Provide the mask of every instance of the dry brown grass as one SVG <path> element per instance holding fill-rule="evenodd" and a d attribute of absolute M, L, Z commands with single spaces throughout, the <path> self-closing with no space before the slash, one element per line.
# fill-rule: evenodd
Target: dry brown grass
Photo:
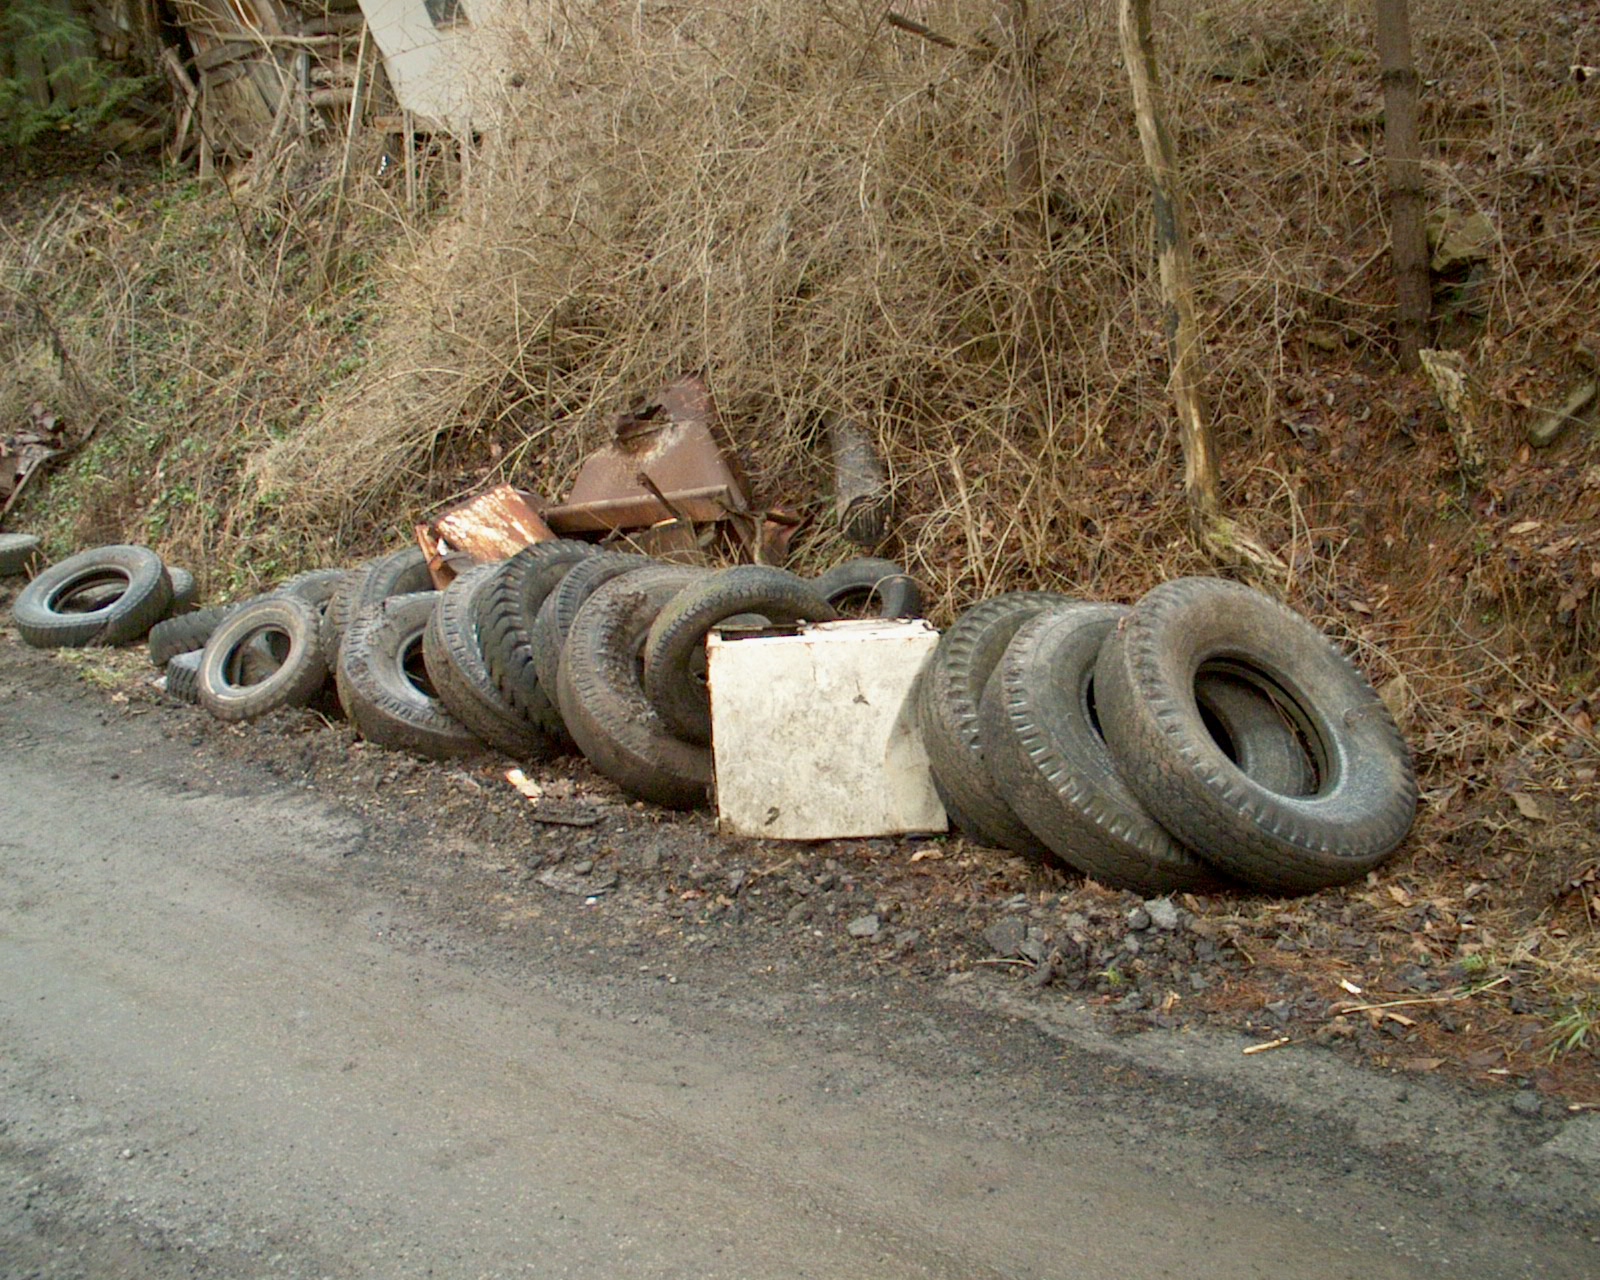
<path fill-rule="evenodd" d="M 1059 585 L 1129 595 L 1158 574 L 1204 567 L 1181 541 L 1161 336 L 1149 278 L 1149 204 L 1115 56 L 1113 5 L 1083 1 L 1035 6 L 1042 47 L 1037 87 L 1053 236 L 1042 254 L 1013 248 L 997 132 L 1000 63 L 952 53 L 886 27 L 878 5 L 560 6 L 547 26 L 519 33 L 511 57 L 522 86 L 508 91 L 451 225 L 398 259 L 388 322 L 376 342 L 371 376 L 328 400 L 320 420 L 253 463 L 258 482 L 321 521 L 383 512 L 426 485 L 439 498 L 492 463 L 529 488 L 557 490 L 618 405 L 672 372 L 706 368 L 766 497 L 805 505 L 827 488 L 815 423 L 825 410 L 847 411 L 876 427 L 902 498 L 904 552 L 949 607 L 1009 585 Z M 1350 519 L 1348 495 L 1308 492 L 1301 439 L 1326 437 L 1342 414 L 1362 415 L 1346 444 L 1365 469 L 1410 446 L 1388 378 L 1377 84 L 1365 6 L 1301 3 L 1269 16 L 1236 0 L 1162 17 L 1173 111 L 1190 178 L 1217 412 L 1231 497 L 1306 576 L 1335 574 L 1325 543 Z M 1416 19 L 1434 92 L 1430 122 L 1453 154 L 1433 169 L 1444 204 L 1493 212 L 1502 225 L 1524 214 L 1504 207 L 1528 153 L 1575 189 L 1592 159 L 1561 134 L 1565 41 L 1534 7 L 1420 3 Z M 1491 395 L 1512 413 L 1516 388 L 1576 331 L 1591 300 L 1579 271 L 1545 271 L 1550 235 L 1507 240 L 1481 346 L 1516 358 L 1491 365 Z M 921 19 L 968 42 L 990 38 L 988 2 L 918 4 Z M 1028 333 L 1017 305 L 1048 281 L 1050 309 Z M 1354 384 L 1365 404 L 1327 404 Z M 1539 73 L 1508 79 L 1507 58 Z"/>

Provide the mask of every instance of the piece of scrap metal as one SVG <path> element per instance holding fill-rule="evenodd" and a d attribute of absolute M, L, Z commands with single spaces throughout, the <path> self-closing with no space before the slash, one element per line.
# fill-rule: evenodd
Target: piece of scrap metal
<path fill-rule="evenodd" d="M 525 496 L 512 486 L 504 483 L 446 511 L 430 522 L 416 526 L 417 539 L 428 560 L 429 572 L 441 590 L 463 569 L 477 563 L 490 563 L 509 558 L 533 543 L 551 540 L 556 536 Z"/>
<path fill-rule="evenodd" d="M 734 459 L 707 384 L 699 374 L 689 374 L 670 382 L 658 394 L 618 416 L 611 445 L 594 452 L 584 463 L 566 501 L 541 512 L 547 525 L 558 535 L 648 528 L 672 520 L 695 524 L 751 516 L 747 485 Z"/>
<path fill-rule="evenodd" d="M 923 620 L 853 619 L 799 627 L 715 628 L 707 642 L 718 825 L 723 834 L 779 840 L 825 840 L 945 831 L 949 821 L 935 787 L 911 696 L 920 675 L 940 636 Z"/>
<path fill-rule="evenodd" d="M 34 402 L 29 409 L 26 425 L 0 442 L 0 516 L 8 513 L 35 472 L 46 462 L 62 453 L 66 447 L 57 417 L 41 402 Z"/>

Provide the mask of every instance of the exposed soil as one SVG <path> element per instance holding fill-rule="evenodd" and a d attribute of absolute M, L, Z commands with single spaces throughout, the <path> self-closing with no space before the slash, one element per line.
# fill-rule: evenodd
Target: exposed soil
<path fill-rule="evenodd" d="M 309 710 L 233 727 L 166 698 L 141 650 L 49 654 L 28 650 L 12 637 L 0 645 L 0 671 L 19 682 L 106 698 L 106 715 L 158 717 L 166 735 L 335 799 L 363 816 L 379 812 L 453 885 L 464 870 L 473 887 L 452 897 L 448 909 L 496 930 L 538 919 L 583 945 L 592 921 L 584 906 L 605 898 L 609 930 L 622 917 L 659 952 L 683 958 L 733 951 L 749 969 L 826 961 L 859 980 L 962 983 L 981 968 L 1007 975 L 1015 998 L 1040 1010 L 1083 1005 L 1115 1032 L 1207 1026 L 1243 1032 L 1265 1048 L 1310 1041 L 1377 1068 L 1455 1078 L 1486 1090 L 1519 1090 L 1531 1110 L 1600 1108 L 1600 1061 L 1591 1051 L 1551 1052 L 1556 1005 L 1538 954 L 1492 972 L 1451 961 L 1462 941 L 1520 913 L 1543 920 L 1544 933 L 1592 929 L 1596 837 L 1576 809 L 1507 818 L 1485 805 L 1469 816 L 1426 811 L 1409 845 L 1368 882 L 1292 900 L 1224 895 L 1143 901 L 954 837 L 801 843 L 725 839 L 709 814 L 677 815 L 632 802 L 576 755 L 524 770 L 543 793 L 532 803 L 505 781 L 506 760 L 437 765 L 373 747 L 336 719 Z"/>

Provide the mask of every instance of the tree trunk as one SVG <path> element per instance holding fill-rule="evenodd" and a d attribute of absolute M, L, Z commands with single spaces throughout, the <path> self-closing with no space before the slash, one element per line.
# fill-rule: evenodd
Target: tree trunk
<path fill-rule="evenodd" d="M 1428 250 L 1424 222 L 1424 187 L 1418 124 L 1418 75 L 1412 59 L 1408 0 L 1375 0 L 1377 38 L 1385 103 L 1385 146 L 1388 176 L 1393 268 L 1398 291 L 1398 354 L 1402 369 L 1413 370 L 1418 366 L 1419 352 L 1427 344 L 1431 305 Z"/>
<path fill-rule="evenodd" d="M 1159 269 L 1164 305 L 1164 322 L 1171 363 L 1171 384 L 1178 415 L 1185 466 L 1185 488 L 1193 519 L 1203 527 L 1221 514 L 1215 443 L 1201 385 L 1204 374 L 1204 354 L 1193 302 L 1192 264 L 1183 195 L 1174 146 L 1164 121 L 1153 39 L 1152 0 L 1120 0 L 1120 35 L 1132 91 L 1140 137 L 1153 188 Z"/>
<path fill-rule="evenodd" d="M 1152 0 L 1120 0 L 1120 36 L 1133 96 L 1140 138 L 1153 186 L 1159 270 L 1171 367 L 1171 386 L 1177 411 L 1185 466 L 1185 488 L 1191 524 L 1197 542 L 1213 556 L 1256 572 L 1281 573 L 1286 566 L 1250 532 L 1223 515 L 1214 435 L 1203 395 L 1204 353 L 1193 301 L 1192 263 L 1182 189 L 1175 149 L 1164 119 L 1153 39 Z"/>
<path fill-rule="evenodd" d="M 1036 96 L 1037 59 L 1031 31 L 1028 0 L 995 0 L 994 18 L 1000 32 L 1001 57 L 997 65 L 1002 95 L 1005 189 L 1011 215 L 1009 234 L 1012 262 L 1028 272 L 1028 286 L 1018 292 L 1012 327 L 1016 338 L 1019 368 L 1035 365 L 1044 348 L 1053 303 L 1049 278 L 1040 270 L 1043 251 L 1048 247 L 1039 125 Z"/>
<path fill-rule="evenodd" d="M 1041 152 L 1035 97 L 1035 59 L 1030 30 L 1028 0 L 996 0 L 995 19 L 1001 31 L 1004 56 L 1002 68 L 1004 143 L 1006 190 L 1017 226 L 1030 246 L 1036 248 L 1043 228 Z"/>

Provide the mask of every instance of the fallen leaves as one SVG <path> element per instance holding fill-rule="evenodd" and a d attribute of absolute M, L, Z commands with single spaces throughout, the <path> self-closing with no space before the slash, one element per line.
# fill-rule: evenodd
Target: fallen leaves
<path fill-rule="evenodd" d="M 1514 791 L 1510 793 L 1514 804 L 1521 814 L 1532 821 L 1547 822 L 1555 821 L 1559 816 L 1559 810 L 1553 802 L 1545 798 L 1521 791 Z"/>

